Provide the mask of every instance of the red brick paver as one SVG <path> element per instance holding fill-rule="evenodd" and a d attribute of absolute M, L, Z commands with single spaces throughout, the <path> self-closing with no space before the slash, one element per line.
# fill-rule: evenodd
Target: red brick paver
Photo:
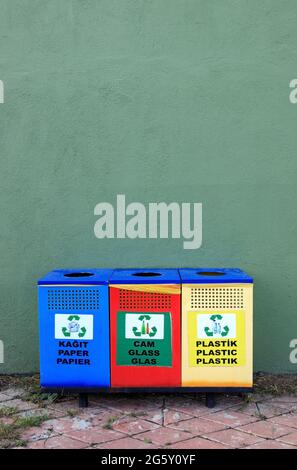
<path fill-rule="evenodd" d="M 129 437 L 124 437 L 124 438 L 112 441 L 112 442 L 100 444 L 95 446 L 95 448 L 102 449 L 152 449 L 156 448 L 156 445 L 143 441 Z"/>
<path fill-rule="evenodd" d="M 35 442 L 41 440 L 47 439 L 53 437 L 58 436 L 58 433 L 50 429 L 46 429 L 42 426 L 38 427 L 32 427 L 24 430 L 21 434 L 21 439 L 30 442 L 30 441 Z"/>
<path fill-rule="evenodd" d="M 143 418 L 149 421 L 162 425 L 163 423 L 164 413 L 162 409 L 162 407 L 157 407 L 159 408 L 156 408 L 148 410 L 141 415 Z"/>
<path fill-rule="evenodd" d="M 19 438 L 24 442 L 21 447 L 46 449 L 81 448 L 92 449 L 96 448 L 109 449 L 215 449 L 245 448 L 250 449 L 297 449 L 297 397 L 289 395 L 274 397 L 270 395 L 251 395 L 245 398 L 235 395 L 219 395 L 216 408 L 208 409 L 202 395 L 196 394 L 129 394 L 106 394 L 90 396 L 90 407 L 83 409 L 78 408 L 78 399 L 64 397 L 54 402 L 36 404 L 24 399 L 29 396 L 21 387 L 0 390 L 0 422 L 2 427 L 13 425 L 22 418 Z M 18 444 L 12 440 L 10 447 L 14 448 Z M 40 425 L 36 422 L 35 417 L 42 419 Z"/>
<path fill-rule="evenodd" d="M 18 412 L 23 411 L 24 411 L 33 409 L 38 407 L 37 405 L 33 403 L 28 401 L 24 401 L 20 399 L 11 399 L 13 400 L 5 401 L 0 403 L 0 409 L 7 408 L 5 407 L 16 408 Z"/>
<path fill-rule="evenodd" d="M 212 421 L 208 419 L 198 418 L 193 418 L 185 421 L 180 421 L 176 423 L 170 425 L 169 427 L 179 430 L 190 432 L 191 434 L 198 435 L 206 434 L 212 432 L 221 430 L 227 427 L 219 422 Z"/>
<path fill-rule="evenodd" d="M 227 426 L 236 427 L 240 426 L 241 425 L 247 424 L 251 422 L 256 421 L 256 417 L 250 416 L 241 412 L 230 410 L 232 409 L 227 409 L 227 410 L 214 413 L 205 415 L 204 416 L 205 419 L 209 419 L 216 422 L 221 423 Z"/>
<path fill-rule="evenodd" d="M 254 416 L 259 417 L 259 410 L 257 405 L 258 404 L 254 402 L 246 403 L 248 402 L 244 402 L 239 404 L 228 409 L 234 411 L 236 411 L 245 414 L 246 414 L 250 416 Z"/>
<path fill-rule="evenodd" d="M 76 416 L 72 418 L 70 417 L 62 417 L 64 418 L 50 420 L 44 423 L 43 426 L 44 428 L 51 429 L 57 433 L 62 434 L 66 434 L 70 433 L 74 431 L 80 431 L 89 429 L 93 426 L 90 420 L 81 418 L 81 417 Z"/>
<path fill-rule="evenodd" d="M 117 411 L 128 413 L 140 413 L 154 408 L 158 402 L 161 408 L 162 404 L 162 401 L 160 397 L 156 397 L 149 399 L 139 399 L 128 396 L 127 398 L 119 399 L 114 401 L 111 399 L 108 400 L 104 406 L 106 406 L 110 409 Z"/>
<path fill-rule="evenodd" d="M 272 418 L 270 420 L 271 422 L 282 425 L 288 426 L 292 428 L 297 428 L 297 413 L 288 413 L 290 414 L 286 414 Z"/>
<path fill-rule="evenodd" d="M 54 437 L 44 440 L 39 440 L 28 445 L 28 448 L 33 449 L 78 449 L 87 447 L 87 444 L 83 442 L 63 436 L 56 436 L 58 437 Z"/>
<path fill-rule="evenodd" d="M 274 400 L 268 400 L 270 401 L 259 402 L 257 405 L 259 412 L 255 414 L 256 418 L 258 416 L 262 417 L 269 418 L 281 415 L 287 413 L 291 412 L 291 411 L 296 409 L 296 405 L 288 403 L 289 404 L 286 403 L 274 402 Z"/>
<path fill-rule="evenodd" d="M 296 447 L 274 440 L 265 440 L 258 443 L 254 444 L 250 446 L 245 447 L 245 449 L 295 449 L 296 451 Z"/>
<path fill-rule="evenodd" d="M 207 435 L 207 438 L 227 445 L 233 448 L 239 448 L 243 447 L 262 441 L 262 439 L 253 435 L 239 431 L 235 429 L 227 429 L 221 431 L 215 432 Z"/>
<path fill-rule="evenodd" d="M 194 437 L 196 438 L 189 439 L 185 441 L 179 442 L 175 444 L 169 446 L 168 448 L 173 449 L 226 449 L 230 448 L 230 447 L 221 443 L 213 441 L 199 437 Z"/>
<path fill-rule="evenodd" d="M 137 437 L 140 439 L 150 443 L 151 442 L 160 446 L 165 445 L 169 445 L 174 443 L 180 441 L 190 438 L 191 434 L 182 431 L 178 431 L 174 429 L 168 428 L 161 428 L 160 428 L 147 432 L 138 435 Z"/>
<path fill-rule="evenodd" d="M 166 426 L 175 423 L 177 423 L 184 420 L 193 418 L 193 416 L 187 413 L 182 413 L 182 412 L 170 409 L 164 409 L 163 413 L 164 415 L 164 425 Z"/>
<path fill-rule="evenodd" d="M 297 431 L 293 431 L 295 432 L 291 433 L 279 438 L 278 440 L 285 443 L 290 444 L 297 446 Z"/>
<path fill-rule="evenodd" d="M 94 428 L 83 430 L 73 431 L 69 431 L 67 434 L 68 437 L 76 439 L 91 444 L 97 444 L 107 442 L 118 439 L 124 436 L 122 433 L 107 429 L 103 429 L 100 427 L 92 427 Z"/>
<path fill-rule="evenodd" d="M 251 423 L 239 427 L 236 429 L 246 432 L 265 438 L 268 438 L 272 439 L 280 437 L 290 433 L 294 431 L 292 428 L 278 424 L 274 423 L 271 421 L 259 421 Z"/>
<path fill-rule="evenodd" d="M 133 419 L 135 420 L 130 420 L 125 422 L 121 422 L 113 424 L 112 428 L 117 431 L 118 431 L 131 435 L 138 434 L 147 431 L 155 429 L 159 427 L 157 424 L 141 419 L 137 420 Z"/>
<path fill-rule="evenodd" d="M 210 410 L 206 407 L 204 402 L 193 399 L 177 396 L 178 397 L 173 397 L 166 399 L 166 407 L 170 408 L 175 411 L 188 414 L 192 416 L 197 416 L 195 417 L 201 416 L 210 412 Z"/>

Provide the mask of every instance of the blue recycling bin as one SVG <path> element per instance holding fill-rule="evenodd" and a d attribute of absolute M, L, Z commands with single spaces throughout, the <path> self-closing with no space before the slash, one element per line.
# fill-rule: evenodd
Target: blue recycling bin
<path fill-rule="evenodd" d="M 87 269 L 79 270 L 62 269 L 52 271 L 38 281 L 38 293 L 40 344 L 40 378 L 41 386 L 45 388 L 57 388 L 80 389 L 110 386 L 110 356 L 109 333 L 109 305 L 108 282 L 113 270 L 107 269 Z"/>

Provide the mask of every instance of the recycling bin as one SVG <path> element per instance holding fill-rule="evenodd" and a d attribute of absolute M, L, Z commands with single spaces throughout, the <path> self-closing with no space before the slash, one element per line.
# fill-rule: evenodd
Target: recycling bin
<path fill-rule="evenodd" d="M 237 268 L 228 269 L 214 268 L 199 268 L 195 269 L 179 269 L 182 285 L 182 387 L 196 387 L 238 389 L 251 389 L 253 382 L 253 330 L 253 280 L 248 274 Z"/>
<path fill-rule="evenodd" d="M 40 332 L 40 378 L 41 386 L 45 388 L 65 388 L 80 389 L 96 387 L 110 387 L 109 312 L 108 280 L 113 271 L 108 269 L 99 269 L 69 270 L 61 269 L 52 271 L 38 281 L 39 326 Z"/>
<path fill-rule="evenodd" d="M 180 319 L 180 279 L 178 270 L 172 269 L 159 269 L 155 270 L 143 269 L 120 269 L 115 270 L 110 280 L 110 324 L 111 356 L 111 386 L 123 388 L 160 387 L 176 387 L 181 385 L 181 342 Z"/>

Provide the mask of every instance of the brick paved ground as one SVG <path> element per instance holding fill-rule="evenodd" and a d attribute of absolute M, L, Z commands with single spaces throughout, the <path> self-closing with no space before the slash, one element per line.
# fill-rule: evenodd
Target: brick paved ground
<path fill-rule="evenodd" d="M 43 406 L 30 401 L 22 388 L 11 387 L 0 391 L 0 429 L 3 437 L 18 422 L 18 436 L 13 440 L 2 439 L 2 446 L 34 448 L 53 448 L 158 449 L 177 449 L 274 448 L 297 449 L 297 397 L 289 395 L 273 397 L 269 395 L 251 395 L 244 399 L 237 396 L 220 396 L 216 407 L 212 410 L 205 407 L 203 396 L 195 395 L 117 395 L 91 396 L 89 409 L 79 409 L 76 398 L 65 398 Z M 40 423 L 34 421 L 35 417 L 40 417 Z"/>

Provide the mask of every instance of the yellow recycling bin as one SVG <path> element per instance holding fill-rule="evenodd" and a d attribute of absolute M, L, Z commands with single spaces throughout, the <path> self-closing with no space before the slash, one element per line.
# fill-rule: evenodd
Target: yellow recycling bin
<path fill-rule="evenodd" d="M 253 279 L 245 273 L 239 269 L 179 269 L 182 283 L 182 387 L 198 387 L 210 389 L 242 390 L 251 389 L 253 382 Z"/>

